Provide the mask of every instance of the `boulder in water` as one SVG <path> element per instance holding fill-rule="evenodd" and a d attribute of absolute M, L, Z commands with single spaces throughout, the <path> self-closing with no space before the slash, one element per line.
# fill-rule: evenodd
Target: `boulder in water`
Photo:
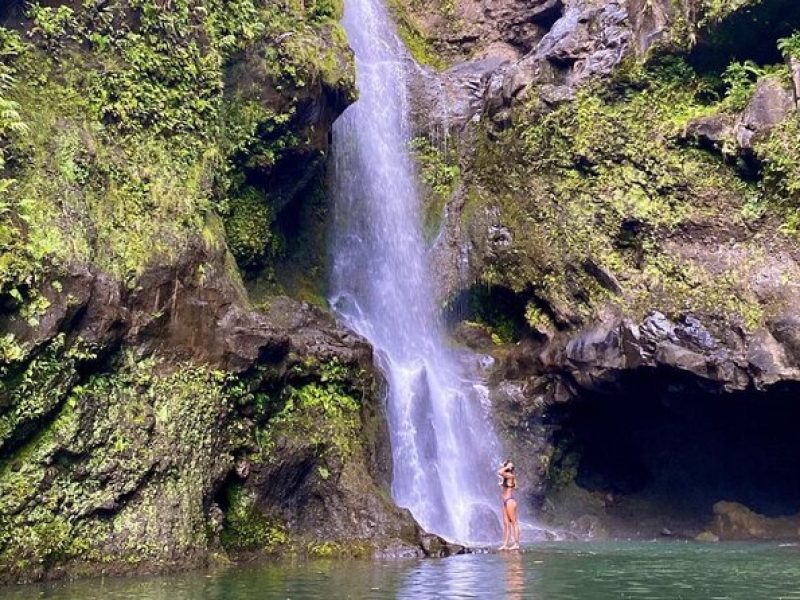
<path fill-rule="evenodd" d="M 758 514 L 742 504 L 735 502 L 722 501 L 714 504 L 714 519 L 705 532 L 715 535 L 721 540 L 760 540 L 795 539 L 800 536 L 800 516 L 771 518 Z"/>

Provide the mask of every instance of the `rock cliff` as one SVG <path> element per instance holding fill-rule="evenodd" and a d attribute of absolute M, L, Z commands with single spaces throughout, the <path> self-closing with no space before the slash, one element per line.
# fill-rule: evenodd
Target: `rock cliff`
<path fill-rule="evenodd" d="M 270 553 L 421 555 L 445 551 L 389 499 L 390 458 L 379 387 L 368 343 L 335 325 L 318 293 L 324 247 L 316 230 L 302 233 L 316 244 L 301 257 L 296 251 L 299 226 L 324 219 L 324 161 L 331 123 L 354 98 L 352 59 L 339 24 L 341 3 L 324 0 L 303 3 L 110 1 L 104 2 L 5 3 L 0 10 L 0 435 L 0 581 L 26 581 L 66 574 L 165 570 Z M 296 259 L 317 276 L 313 284 L 284 275 Z M 284 284 L 311 303 L 289 299 Z"/>
<path fill-rule="evenodd" d="M 757 502 L 756 495 L 783 494 L 769 482 L 749 480 L 750 491 L 720 484 L 713 496 L 686 507 L 667 489 L 679 470 L 658 469 L 682 450 L 654 440 L 663 461 L 650 460 L 641 440 L 626 440 L 626 449 L 597 447 L 595 432 L 583 428 L 588 414 L 597 415 L 597 427 L 612 427 L 605 418 L 645 429 L 619 412 L 661 405 L 683 410 L 682 397 L 709 408 L 729 397 L 732 407 L 767 406 L 789 419 L 795 408 L 785 403 L 798 383 L 797 331 L 798 295 L 797 191 L 798 125 L 796 71 L 800 11 L 789 2 L 663 2 L 611 1 L 463 2 L 408 5 L 401 15 L 429 45 L 414 53 L 421 60 L 431 53 L 448 59 L 423 70 L 418 81 L 418 160 L 434 222 L 434 258 L 441 272 L 440 295 L 449 304 L 455 334 L 465 343 L 497 357 L 493 399 L 511 451 L 527 466 L 532 501 L 556 522 L 579 531 L 653 534 L 661 528 L 645 516 L 663 512 L 663 525 L 700 529 L 718 499 Z M 794 514 L 795 491 L 787 490 L 780 514 Z M 753 464 L 776 451 L 752 442 Z M 608 475 L 614 461 L 630 467 L 629 478 Z M 729 453 L 730 448 L 697 442 L 700 452 Z M 707 482 L 682 480 L 687 496 Z M 720 464 L 714 476 L 735 478 L 732 467 Z M 608 457 L 605 465 L 592 464 L 590 451 Z M 651 436 L 668 435 L 669 415 L 661 414 L 666 427 Z M 628 520 L 617 518 L 627 508 Z"/>
<path fill-rule="evenodd" d="M 389 498 L 390 463 L 380 387 L 368 343 L 333 323 L 324 302 L 325 159 L 330 125 L 354 97 L 352 65 L 335 0 L 297 2 L 112 0 L 104 2 L 6 2 L 0 11 L 0 581 L 30 580 L 67 574 L 164 570 L 271 553 L 423 555 L 451 551 L 424 533 Z M 497 423 L 524 474 L 525 490 L 540 519 L 578 535 L 681 535 L 793 537 L 800 491 L 794 483 L 800 371 L 799 205 L 800 7 L 787 0 L 454 0 L 391 0 L 400 31 L 421 67 L 413 85 L 414 142 L 439 293 L 456 339 L 495 358 L 490 382 Z"/>

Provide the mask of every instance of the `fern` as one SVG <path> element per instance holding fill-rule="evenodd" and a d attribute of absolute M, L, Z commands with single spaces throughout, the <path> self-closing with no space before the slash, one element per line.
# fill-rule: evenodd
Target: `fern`
<path fill-rule="evenodd" d="M 800 31 L 799 31 L 786 38 L 779 39 L 777 43 L 778 48 L 782 53 L 782 54 L 788 58 L 793 58 L 800 59 Z"/>
<path fill-rule="evenodd" d="M 7 65 L 0 62 L 0 172 L 5 166 L 5 150 L 10 138 L 14 136 L 20 136 L 26 133 L 28 129 L 21 117 L 17 103 L 7 98 L 8 93 L 14 85 L 13 70 Z M 19 47 L 16 38 L 5 34 L 6 30 L 0 29 L 0 57 L 5 58 L 16 56 L 19 52 Z M 4 193 L 9 186 L 8 180 L 0 179 L 0 194 Z"/>
<path fill-rule="evenodd" d="M 743 110 L 751 99 L 755 90 L 758 79 L 767 73 L 766 69 L 749 60 L 744 62 L 733 62 L 729 64 L 722 76 L 723 81 L 726 85 L 727 89 L 724 104 L 730 110 L 736 112 Z"/>

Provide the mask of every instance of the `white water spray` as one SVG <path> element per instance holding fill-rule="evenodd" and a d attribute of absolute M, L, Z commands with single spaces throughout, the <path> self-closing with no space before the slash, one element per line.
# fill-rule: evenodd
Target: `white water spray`
<path fill-rule="evenodd" d="M 335 214 L 333 237 L 332 303 L 341 321 L 371 341 L 388 383 L 387 407 L 393 455 L 393 495 L 398 505 L 407 507 L 426 530 L 459 542 L 482 542 L 498 539 L 499 490 L 494 472 L 500 459 L 498 442 L 491 424 L 486 390 L 474 372 L 474 357 L 460 355 L 446 345 L 434 297 L 413 166 L 408 149 L 409 139 L 407 73 L 413 64 L 381 0 L 346 0 L 344 24 L 356 57 L 359 100 L 334 124 L 333 137 Z"/>

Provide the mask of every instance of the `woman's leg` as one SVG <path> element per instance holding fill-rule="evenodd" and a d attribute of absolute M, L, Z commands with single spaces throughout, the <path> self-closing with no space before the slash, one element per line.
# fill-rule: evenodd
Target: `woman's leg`
<path fill-rule="evenodd" d="M 506 503 L 506 510 L 509 522 L 509 529 L 512 533 L 514 538 L 514 544 L 509 548 L 514 549 L 519 548 L 520 538 L 520 531 L 518 522 L 517 507 L 517 501 L 512 499 Z"/>
<path fill-rule="evenodd" d="M 503 503 L 502 511 L 503 525 L 503 545 L 498 549 L 503 550 L 508 548 L 509 537 L 511 525 L 505 503 Z"/>

